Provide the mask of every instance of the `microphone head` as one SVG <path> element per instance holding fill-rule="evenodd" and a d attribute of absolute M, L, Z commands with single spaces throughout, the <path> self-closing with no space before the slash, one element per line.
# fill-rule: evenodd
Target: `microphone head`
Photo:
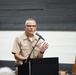
<path fill-rule="evenodd" d="M 45 40 L 39 33 L 35 33 L 38 37 L 45 41 Z"/>
<path fill-rule="evenodd" d="M 34 33 L 38 36 L 40 35 L 38 32 Z"/>

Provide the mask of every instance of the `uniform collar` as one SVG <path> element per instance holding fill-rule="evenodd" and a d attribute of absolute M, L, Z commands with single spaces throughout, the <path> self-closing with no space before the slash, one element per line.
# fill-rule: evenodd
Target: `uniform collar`
<path fill-rule="evenodd" d="M 25 31 L 22 36 L 23 40 L 26 40 L 27 38 L 26 33 L 25 35 Z"/>
<path fill-rule="evenodd" d="M 25 31 L 22 36 L 23 40 L 25 40 L 29 38 L 27 37 Z M 37 38 L 35 34 L 33 37 L 33 40 L 37 40 Z"/>

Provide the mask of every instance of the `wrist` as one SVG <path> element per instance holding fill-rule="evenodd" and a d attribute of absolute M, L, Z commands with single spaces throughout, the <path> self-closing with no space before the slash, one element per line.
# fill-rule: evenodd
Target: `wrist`
<path fill-rule="evenodd" d="M 43 52 L 41 51 L 40 51 L 41 54 L 44 54 L 44 50 Z"/>

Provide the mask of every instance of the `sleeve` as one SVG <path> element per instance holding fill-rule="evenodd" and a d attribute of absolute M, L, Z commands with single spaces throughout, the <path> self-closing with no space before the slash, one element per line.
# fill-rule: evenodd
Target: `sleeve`
<path fill-rule="evenodd" d="M 18 38 L 16 36 L 14 43 L 12 53 L 15 54 L 15 53 L 19 54 L 20 52 L 20 46 Z"/>

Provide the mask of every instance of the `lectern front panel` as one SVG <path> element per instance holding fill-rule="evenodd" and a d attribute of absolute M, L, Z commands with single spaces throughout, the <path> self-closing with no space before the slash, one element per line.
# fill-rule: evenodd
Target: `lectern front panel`
<path fill-rule="evenodd" d="M 30 62 L 32 62 L 31 65 L 31 75 L 58 75 L 59 68 L 58 65 L 58 58 L 46 58 L 42 59 L 43 58 L 39 59 L 34 59 Z"/>
<path fill-rule="evenodd" d="M 59 67 L 58 62 L 58 58 L 57 57 L 55 58 L 43 58 L 35 59 L 31 59 L 27 62 L 22 65 L 19 65 L 18 68 L 18 75 L 58 75 Z"/>

